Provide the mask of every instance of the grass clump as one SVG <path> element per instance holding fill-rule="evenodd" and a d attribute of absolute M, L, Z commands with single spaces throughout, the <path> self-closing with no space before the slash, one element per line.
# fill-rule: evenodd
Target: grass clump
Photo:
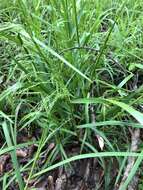
<path fill-rule="evenodd" d="M 90 0 L 81 0 L 77 1 L 73 0 L 52 0 L 48 1 L 40 0 L 28 1 L 22 0 L 4 1 L 0 0 L 0 100 L 1 146 L 0 155 L 4 155 L 10 153 L 14 170 L 6 170 L 0 179 L 0 183 L 4 190 L 12 187 L 13 183 L 18 185 L 17 189 L 24 190 L 28 189 L 30 181 L 36 178 L 36 180 L 57 168 L 63 168 L 66 170 L 67 166 L 72 167 L 72 161 L 90 158 L 96 158 L 104 174 L 101 181 L 99 181 L 99 188 L 104 189 L 113 189 L 121 180 L 126 166 L 126 162 L 129 156 L 137 158 L 130 174 L 123 185 L 122 189 L 126 189 L 131 180 L 133 179 L 137 171 L 142 171 L 140 165 L 142 161 L 142 143 L 140 143 L 136 152 L 129 151 L 131 143 L 131 136 L 130 131 L 137 129 L 142 130 L 143 124 L 142 102 L 143 92 L 142 80 L 143 76 L 142 55 L 142 40 L 143 36 L 142 27 L 142 0 L 130 1 L 117 0 L 113 1 L 109 0 L 100 1 Z M 21 164 L 16 152 L 18 148 L 22 149 L 34 145 L 36 150 L 30 154 L 25 165 Z M 104 141 L 104 147 L 101 152 L 98 142 L 96 142 L 96 135 L 100 136 Z M 73 155 L 70 154 L 73 146 L 77 148 Z M 41 160 L 47 151 L 44 163 Z M 53 148 L 46 148 L 53 143 Z M 43 164 L 39 166 L 39 159 Z M 94 110 L 92 114 L 91 110 L 92 106 Z M 115 174 L 111 175 L 113 169 Z M 93 123 L 93 114 L 95 118 Z"/>

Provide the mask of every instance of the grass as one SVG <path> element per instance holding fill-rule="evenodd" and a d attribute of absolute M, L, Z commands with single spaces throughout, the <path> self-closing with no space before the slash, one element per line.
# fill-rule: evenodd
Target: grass
<path fill-rule="evenodd" d="M 62 166 L 76 160 L 93 157 L 97 157 L 104 170 L 104 165 L 105 157 L 110 156 L 109 163 L 112 163 L 112 158 L 117 158 L 119 174 L 116 181 L 120 181 L 123 171 L 126 166 L 125 161 L 126 157 L 131 155 L 137 157 L 135 164 L 123 187 L 125 189 L 139 168 L 142 161 L 142 142 L 137 153 L 133 153 L 129 152 L 130 141 L 129 132 L 129 128 L 143 128 L 142 100 L 143 92 L 142 80 L 143 76 L 142 56 L 143 42 L 142 43 L 143 35 L 142 29 L 143 19 L 142 0 L 130 0 L 126 1 L 122 0 L 95 0 L 74 0 L 70 1 L 66 0 L 52 0 L 48 1 L 40 0 L 28 1 L 22 0 L 4 1 L 0 0 L 0 103 L 1 143 L 0 155 L 10 152 L 11 154 L 13 166 L 15 170 L 7 173 L 0 177 L 0 182 L 4 190 L 8 189 L 14 179 L 18 181 L 19 189 L 27 190 L 27 186 L 21 176 L 24 171 L 28 171 L 29 176 L 28 180 L 41 176 L 47 172 L 57 167 Z M 30 144 L 36 144 L 38 147 L 37 152 L 24 167 L 19 164 L 15 153 L 16 147 L 28 146 Z M 30 133 L 40 130 L 40 133 L 35 141 L 28 141 L 27 144 L 17 143 L 17 135 L 24 130 Z M 55 142 L 55 147 L 49 154 L 45 165 L 39 170 L 37 160 L 43 155 L 45 143 Z M 93 137 L 93 131 L 101 135 L 105 142 L 103 152 L 98 152 L 98 147 L 95 143 Z M 81 151 L 73 157 L 69 157 L 67 147 L 78 141 Z M 90 104 L 94 104 L 96 108 L 96 121 L 94 125 L 91 121 L 89 107 Z M 96 82 L 95 89 L 95 94 L 92 99 L 89 95 L 92 82 Z M 111 178 L 105 189 L 110 189 Z M 57 158 L 60 154 L 61 161 L 57 163 Z M 140 182 L 140 189 L 143 189 L 143 184 Z M 82 137 L 80 134 L 82 130 Z"/>

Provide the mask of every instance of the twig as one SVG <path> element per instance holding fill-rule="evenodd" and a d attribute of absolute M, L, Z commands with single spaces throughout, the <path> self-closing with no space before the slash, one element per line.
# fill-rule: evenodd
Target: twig
<path fill-rule="evenodd" d="M 90 174 L 90 169 L 91 165 L 90 167 L 91 163 L 90 160 L 88 160 L 86 166 L 85 173 L 84 174 L 84 178 L 85 182 L 87 182 Z"/>
<path fill-rule="evenodd" d="M 140 129 L 136 129 L 130 134 L 132 135 L 131 142 L 131 146 L 130 150 L 131 152 L 135 152 L 137 151 L 140 140 Z M 135 162 L 135 157 L 129 157 L 128 159 L 126 168 L 124 172 L 123 177 L 120 184 L 118 189 L 122 189 L 121 188 L 128 176 Z M 128 186 L 128 190 L 133 190 L 137 189 L 138 181 L 138 176 L 134 176 L 134 178 L 133 178 L 131 183 Z"/>

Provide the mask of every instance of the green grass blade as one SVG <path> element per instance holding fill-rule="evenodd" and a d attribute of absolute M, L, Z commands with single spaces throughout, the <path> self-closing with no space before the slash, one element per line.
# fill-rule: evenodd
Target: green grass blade
<path fill-rule="evenodd" d="M 143 128 L 143 125 L 141 124 L 129 122 L 122 121 L 112 120 L 110 121 L 97 122 L 93 123 L 88 123 L 77 126 L 77 128 L 83 128 L 94 127 L 109 126 L 117 126 L 126 127 L 130 127 L 130 126 L 134 128 Z"/>
<path fill-rule="evenodd" d="M 117 101 L 112 99 L 96 98 L 85 98 L 81 99 L 73 100 L 72 103 L 81 104 L 88 104 L 86 103 L 92 104 L 96 104 L 103 103 L 101 104 L 105 103 L 106 104 L 111 103 L 118 106 L 119 107 L 126 111 L 130 114 L 142 125 L 143 125 L 143 114 L 140 112 L 136 110 L 132 107 L 122 102 Z"/>
<path fill-rule="evenodd" d="M 122 109 L 126 111 L 134 117 L 139 123 L 143 125 L 143 113 L 140 112 L 136 110 L 132 107 L 122 102 L 120 102 L 113 100 L 108 99 L 107 101 L 122 108 Z"/>
<path fill-rule="evenodd" d="M 19 82 L 16 83 L 8 88 L 0 94 L 0 101 L 1 101 L 12 93 L 16 92 L 16 91 L 22 87 L 21 83 Z"/>
<path fill-rule="evenodd" d="M 33 178 L 43 174 L 52 170 L 59 167 L 74 161 L 83 159 L 92 158 L 110 157 L 123 157 L 127 156 L 140 157 L 141 160 L 143 157 L 143 151 L 142 153 L 138 153 L 124 152 L 101 152 L 99 153 L 93 153 L 83 154 L 75 156 L 72 157 L 60 162 L 49 167 L 33 175 Z"/>
<path fill-rule="evenodd" d="M 80 44 L 79 33 L 78 20 L 77 14 L 77 10 L 76 5 L 77 7 L 76 2 L 76 0 L 73 0 L 73 6 L 75 19 L 76 31 L 77 39 L 78 45 L 80 48 Z"/>
<path fill-rule="evenodd" d="M 15 175 L 16 175 L 20 190 L 23 190 L 24 189 L 24 185 L 20 172 L 20 170 L 18 162 L 16 152 L 16 150 L 15 147 L 11 153 L 11 155 L 13 166 L 15 170 Z M 8 126 L 5 121 L 2 125 L 5 137 L 8 147 L 11 147 L 12 145 L 12 143 L 8 128 Z"/>

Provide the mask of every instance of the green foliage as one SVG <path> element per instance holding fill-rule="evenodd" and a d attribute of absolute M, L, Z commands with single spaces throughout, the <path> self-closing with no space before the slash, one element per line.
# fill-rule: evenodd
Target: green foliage
<path fill-rule="evenodd" d="M 110 156 L 117 159 L 119 167 L 119 173 L 116 182 L 120 180 L 125 165 L 124 160 L 128 155 L 137 157 L 136 162 L 124 185 L 124 189 L 132 179 L 142 160 L 142 153 L 132 153 L 128 152 L 129 143 L 128 136 L 129 127 L 142 128 L 143 122 L 143 115 L 142 111 L 143 99 L 143 87 L 141 83 L 143 76 L 143 68 L 142 64 L 143 58 L 142 52 L 143 44 L 143 30 L 142 32 L 143 18 L 142 14 L 143 9 L 141 0 L 131 0 L 127 1 L 121 0 L 70 0 L 22 0 L 4 1 L 0 0 L 0 122 L 3 127 L 1 134 L 6 143 L 0 150 L 0 155 L 10 151 L 15 172 L 5 174 L 0 180 L 5 190 L 9 187 L 10 183 L 16 178 L 19 183 L 19 188 L 24 190 L 24 185 L 21 176 L 21 172 L 25 171 L 29 171 L 29 180 L 46 172 L 75 160 L 93 157 L 97 157 L 104 169 L 104 157 Z M 38 149 L 34 158 L 24 167 L 19 167 L 15 151 L 16 147 L 23 147 L 35 142 L 27 142 L 27 144 L 17 144 L 16 138 L 19 131 L 26 129 L 31 131 L 39 128 L 42 132 L 36 142 Z M 43 148 L 46 143 L 55 141 L 56 146 L 50 154 L 41 171 L 37 166 L 38 173 L 35 173 L 38 158 L 42 155 Z M 66 150 L 67 145 L 72 144 L 75 139 L 81 144 L 81 154 L 69 159 Z M 92 137 L 93 131 L 100 135 L 105 141 L 105 146 L 103 152 L 99 153 Z M 96 108 L 96 123 L 91 123 L 89 108 L 90 104 L 94 104 Z M 95 95 L 93 99 L 89 97 L 91 84 L 95 82 Z M 56 157 L 59 153 L 63 160 L 55 165 Z M 79 135 L 82 129 L 82 137 Z M 11 125 L 11 131 L 8 129 Z M 27 183 L 25 189 L 27 189 Z"/>

